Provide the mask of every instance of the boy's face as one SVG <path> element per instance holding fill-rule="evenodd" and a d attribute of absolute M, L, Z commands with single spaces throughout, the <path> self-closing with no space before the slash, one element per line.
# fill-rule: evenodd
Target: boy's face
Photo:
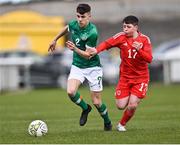
<path fill-rule="evenodd" d="M 79 24 L 80 27 L 85 27 L 89 22 L 91 16 L 89 12 L 88 13 L 80 14 L 81 13 L 76 13 L 77 20 Z"/>
<path fill-rule="evenodd" d="M 132 37 L 135 32 L 137 32 L 138 28 L 138 26 L 136 25 L 123 23 L 123 32 L 127 34 L 126 35 L 129 37 Z"/>

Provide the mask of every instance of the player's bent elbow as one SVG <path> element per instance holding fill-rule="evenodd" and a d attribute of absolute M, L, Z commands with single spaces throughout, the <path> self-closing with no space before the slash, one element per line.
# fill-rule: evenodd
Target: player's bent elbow
<path fill-rule="evenodd" d="M 143 59 L 148 63 L 151 63 L 153 59 L 153 58 L 154 57 L 150 56 Z"/>
<path fill-rule="evenodd" d="M 151 63 L 153 59 L 152 55 L 148 60 L 148 61 L 146 62 Z"/>

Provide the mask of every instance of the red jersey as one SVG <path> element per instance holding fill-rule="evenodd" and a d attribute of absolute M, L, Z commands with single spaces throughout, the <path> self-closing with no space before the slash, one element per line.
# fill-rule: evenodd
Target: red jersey
<path fill-rule="evenodd" d="M 134 39 L 126 36 L 125 33 L 121 32 L 108 39 L 103 42 L 96 48 L 98 53 L 106 49 L 106 50 L 112 48 L 112 47 L 116 47 L 120 49 L 120 56 L 121 60 L 120 69 L 120 76 L 128 79 L 143 80 L 149 80 L 149 74 L 148 67 L 148 63 L 151 63 L 152 59 L 152 48 L 151 43 L 148 37 L 140 33 L 138 33 L 138 37 Z M 138 51 L 132 46 L 133 42 L 136 42 L 134 41 L 141 43 L 142 45 L 141 49 Z"/>

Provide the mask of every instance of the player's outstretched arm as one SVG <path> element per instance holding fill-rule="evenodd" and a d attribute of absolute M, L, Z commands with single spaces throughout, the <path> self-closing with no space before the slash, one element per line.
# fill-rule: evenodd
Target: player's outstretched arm
<path fill-rule="evenodd" d="M 67 47 L 71 50 L 76 52 L 81 56 L 87 59 L 90 59 L 92 56 L 89 51 L 84 51 L 76 47 L 74 43 L 70 41 L 67 41 L 66 44 Z M 90 49 L 92 48 L 88 48 L 88 50 Z"/>
<path fill-rule="evenodd" d="M 105 41 L 99 44 L 96 48 L 96 53 L 99 53 L 105 50 L 107 50 L 113 47 L 108 43 L 108 40 Z"/>
<path fill-rule="evenodd" d="M 68 31 L 68 26 L 65 26 L 54 39 L 50 44 L 48 50 L 49 51 L 53 52 L 54 51 L 56 46 L 57 40 L 67 33 Z"/>

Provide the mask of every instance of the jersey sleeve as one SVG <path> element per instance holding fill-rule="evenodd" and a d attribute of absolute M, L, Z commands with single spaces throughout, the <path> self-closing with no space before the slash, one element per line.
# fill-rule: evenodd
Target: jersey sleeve
<path fill-rule="evenodd" d="M 105 42 L 99 43 L 101 44 L 97 46 L 99 47 L 95 48 L 97 49 L 97 53 L 101 52 L 102 51 L 107 50 L 111 48 L 119 45 L 122 41 L 122 33 L 120 32 L 104 41 Z"/>
<path fill-rule="evenodd" d="M 122 34 L 124 33 L 121 32 L 119 33 L 118 33 L 106 40 L 105 41 L 106 43 L 112 47 L 114 47 L 120 44 L 122 39 Z"/>
<path fill-rule="evenodd" d="M 146 38 L 143 45 L 143 48 L 138 51 L 139 54 L 146 62 L 151 63 L 153 58 L 152 53 L 152 46 L 150 41 L 149 38 Z"/>
<path fill-rule="evenodd" d="M 96 34 L 95 32 L 91 34 L 88 39 L 86 43 L 86 48 L 95 47 L 96 47 L 97 43 L 97 39 L 98 37 L 97 32 Z"/>
<path fill-rule="evenodd" d="M 71 32 L 75 23 L 75 20 L 73 20 L 69 22 L 68 25 L 68 31 Z"/>

